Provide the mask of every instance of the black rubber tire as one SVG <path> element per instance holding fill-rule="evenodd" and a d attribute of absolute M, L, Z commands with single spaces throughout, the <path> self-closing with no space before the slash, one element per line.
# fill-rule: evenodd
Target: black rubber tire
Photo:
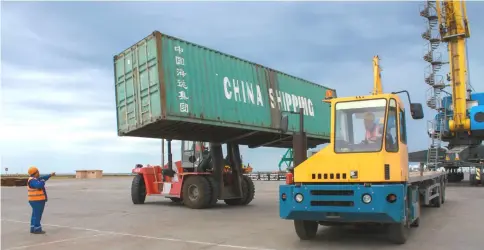
<path fill-rule="evenodd" d="M 254 199 L 255 193 L 255 186 L 251 178 L 247 176 L 243 175 L 242 178 L 242 198 L 232 199 L 225 199 L 224 202 L 228 205 L 234 206 L 247 205 Z"/>
<path fill-rule="evenodd" d="M 254 183 L 250 177 L 243 175 L 243 180 L 246 184 L 247 190 L 246 188 L 246 192 L 244 195 L 245 199 L 242 204 L 243 205 L 247 205 L 251 203 L 255 196 L 255 187 Z"/>
<path fill-rule="evenodd" d="M 247 195 L 247 191 L 248 189 L 246 181 L 242 177 L 242 184 L 241 182 L 242 190 L 242 198 L 230 199 L 224 199 L 224 203 L 230 206 L 238 206 L 243 205 L 244 201 L 245 202 Z"/>
<path fill-rule="evenodd" d="M 176 202 L 176 203 L 184 201 L 180 198 L 173 197 L 169 197 L 169 198 L 172 202 Z"/>
<path fill-rule="evenodd" d="M 442 196 L 440 195 L 432 200 L 434 201 L 432 202 L 434 207 L 439 208 L 441 207 L 442 203 Z"/>
<path fill-rule="evenodd" d="M 210 186 L 209 182 L 204 176 L 198 175 L 193 175 L 195 176 L 190 176 L 184 180 L 182 191 L 182 197 L 184 205 L 192 209 L 201 209 L 206 208 L 209 206 L 212 196 L 212 190 Z M 198 197 L 194 200 L 190 200 L 189 189 L 191 186 L 195 186 L 198 190 Z"/>
<path fill-rule="evenodd" d="M 143 176 L 144 175 L 137 175 L 133 177 L 131 188 L 131 195 L 133 204 L 144 204 L 146 197 L 146 188 Z"/>
<path fill-rule="evenodd" d="M 294 220 L 294 225 L 296 233 L 301 240 L 308 240 L 312 239 L 316 236 L 318 229 L 318 222 L 314 221 Z"/>
<path fill-rule="evenodd" d="M 388 237 L 391 242 L 395 244 L 405 244 L 408 238 L 409 229 L 406 227 L 404 223 L 396 223 L 394 224 L 390 224 L 388 227 Z"/>
<path fill-rule="evenodd" d="M 212 176 L 205 176 L 205 177 L 208 181 L 210 185 L 211 190 L 211 196 L 210 200 L 209 207 L 213 207 L 218 201 L 218 188 L 219 188 L 218 184 Z"/>

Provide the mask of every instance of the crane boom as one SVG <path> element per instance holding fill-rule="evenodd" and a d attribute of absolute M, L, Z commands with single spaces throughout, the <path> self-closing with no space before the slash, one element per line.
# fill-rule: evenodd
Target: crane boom
<path fill-rule="evenodd" d="M 373 65 L 374 81 L 374 85 L 372 94 L 374 95 L 383 94 L 383 91 L 381 81 L 381 69 L 379 65 L 379 58 L 378 56 L 374 56 L 373 59 Z"/>
<path fill-rule="evenodd" d="M 470 38 L 470 33 L 465 3 L 464 1 L 458 1 L 438 0 L 436 5 L 439 25 L 439 30 L 442 42 L 447 42 L 448 46 L 450 70 L 450 78 L 452 90 L 453 118 L 449 120 L 449 129 L 453 132 L 470 130 L 470 120 L 467 114 L 467 75 L 466 38 Z"/>

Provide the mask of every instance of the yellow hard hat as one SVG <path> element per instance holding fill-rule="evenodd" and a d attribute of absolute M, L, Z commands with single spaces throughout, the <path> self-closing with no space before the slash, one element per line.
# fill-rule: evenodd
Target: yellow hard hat
<path fill-rule="evenodd" d="M 373 120 L 375 119 L 375 115 L 374 114 L 370 112 L 366 112 L 364 115 L 364 119 L 367 120 Z"/>
<path fill-rule="evenodd" d="M 34 166 L 30 167 L 28 170 L 28 174 L 31 175 L 32 175 L 38 172 L 38 169 Z"/>

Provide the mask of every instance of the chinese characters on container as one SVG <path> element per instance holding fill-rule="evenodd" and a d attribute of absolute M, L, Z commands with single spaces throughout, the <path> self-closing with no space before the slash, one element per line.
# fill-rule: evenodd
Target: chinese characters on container
<path fill-rule="evenodd" d="M 189 98 L 187 94 L 188 87 L 184 77 L 188 74 L 184 71 L 185 61 L 182 55 L 184 50 L 183 48 L 178 45 L 173 48 L 178 53 L 175 57 L 176 70 L 177 92 L 178 92 L 179 108 L 180 112 L 185 113 L 189 113 L 189 106 L 187 102 Z"/>

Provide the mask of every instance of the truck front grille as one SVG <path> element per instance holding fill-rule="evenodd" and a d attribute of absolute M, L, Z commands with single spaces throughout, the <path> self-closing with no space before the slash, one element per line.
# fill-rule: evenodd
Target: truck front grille
<path fill-rule="evenodd" d="M 311 206 L 333 206 L 346 207 L 350 207 L 354 206 L 354 202 L 352 201 L 311 201 Z"/>
<path fill-rule="evenodd" d="M 312 190 L 310 191 L 311 195 L 319 195 L 336 196 L 352 196 L 354 195 L 354 191 L 352 190 Z"/>

